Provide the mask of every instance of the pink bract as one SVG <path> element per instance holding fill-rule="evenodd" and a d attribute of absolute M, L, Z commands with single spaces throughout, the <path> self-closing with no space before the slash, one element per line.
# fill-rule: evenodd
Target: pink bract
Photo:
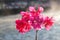
<path fill-rule="evenodd" d="M 36 30 L 41 30 L 43 26 L 44 26 L 46 30 L 50 30 L 50 29 L 52 26 L 54 22 L 53 21 L 52 16 L 51 18 L 49 17 L 44 17 L 42 13 L 44 9 L 42 7 L 38 7 L 37 11 L 35 8 L 36 7 L 29 7 L 29 11 L 23 12 L 25 11 L 21 11 L 20 13 L 22 16 L 21 20 L 16 20 L 16 28 L 19 32 L 24 33 L 25 33 L 31 30 L 32 28 Z"/>
<path fill-rule="evenodd" d="M 24 33 L 30 31 L 31 27 L 31 25 L 23 20 L 16 20 L 16 28 L 19 32 Z"/>
<path fill-rule="evenodd" d="M 44 21 L 44 25 L 46 29 L 46 30 L 50 30 L 50 29 L 52 26 L 54 22 L 52 16 L 51 18 L 47 17 L 46 17 Z"/>

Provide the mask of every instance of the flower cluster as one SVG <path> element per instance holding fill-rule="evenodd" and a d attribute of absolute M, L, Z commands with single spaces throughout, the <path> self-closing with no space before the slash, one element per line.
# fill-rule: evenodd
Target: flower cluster
<path fill-rule="evenodd" d="M 43 26 L 46 30 L 49 30 L 53 24 L 54 22 L 53 23 L 53 18 L 51 16 L 51 18 L 47 16 L 48 17 L 44 17 L 42 13 L 44 9 L 42 7 L 38 7 L 37 11 L 35 8 L 36 7 L 29 7 L 29 11 L 25 12 L 23 11 L 19 13 L 23 16 L 22 17 L 20 20 L 16 20 L 16 28 L 19 32 L 24 33 L 25 33 L 31 30 L 32 29 L 37 30 L 41 30 Z"/>

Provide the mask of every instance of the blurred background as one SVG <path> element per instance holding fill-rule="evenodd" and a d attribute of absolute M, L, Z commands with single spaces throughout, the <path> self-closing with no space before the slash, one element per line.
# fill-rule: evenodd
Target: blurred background
<path fill-rule="evenodd" d="M 27 10 L 29 6 L 35 6 L 36 7 L 41 6 L 45 9 L 46 9 L 50 8 L 51 4 L 50 6 L 50 0 L 0 0 L 0 15 L 7 15 L 12 14 L 16 14 L 23 10 L 24 11 L 26 11 Z"/>
<path fill-rule="evenodd" d="M 44 10 L 43 14 L 47 16 L 51 16 L 49 17 L 53 16 L 55 20 L 55 22 L 52 28 L 50 29 L 52 30 L 47 31 L 44 29 L 42 29 L 42 30 L 38 32 L 38 40 L 60 40 L 60 0 L 0 0 L 0 40 L 34 40 L 35 38 L 35 32 L 36 31 L 32 30 L 24 35 L 20 34 L 15 28 L 15 21 L 16 19 L 20 19 L 21 17 L 20 13 L 19 15 L 20 11 L 24 11 L 28 10 L 28 7 L 31 6 L 37 7 L 40 6 L 44 8 Z"/>

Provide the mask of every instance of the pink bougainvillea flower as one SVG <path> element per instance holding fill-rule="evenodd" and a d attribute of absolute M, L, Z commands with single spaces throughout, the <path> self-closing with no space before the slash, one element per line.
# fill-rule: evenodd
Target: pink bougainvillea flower
<path fill-rule="evenodd" d="M 19 32 L 24 33 L 30 31 L 31 27 L 31 25 L 23 20 L 16 20 L 16 28 Z"/>
<path fill-rule="evenodd" d="M 32 16 L 36 16 L 40 15 L 41 11 L 42 13 L 44 9 L 42 7 L 38 7 L 37 11 L 35 8 L 35 7 L 29 7 L 30 12 Z"/>
<path fill-rule="evenodd" d="M 44 11 L 43 7 L 38 7 L 37 12 L 40 13 Z"/>
<path fill-rule="evenodd" d="M 32 12 L 36 11 L 35 8 L 36 7 L 30 6 L 29 9 L 30 12 Z"/>
<path fill-rule="evenodd" d="M 31 19 L 32 24 L 31 24 L 35 30 L 41 30 L 42 25 L 43 21 L 43 17 L 36 16 L 36 17 L 33 18 L 35 19 Z"/>
<path fill-rule="evenodd" d="M 35 7 L 30 6 L 29 9 L 31 15 L 34 16 L 36 15 L 36 12 Z"/>
<path fill-rule="evenodd" d="M 19 13 L 23 16 L 25 14 L 27 14 L 27 12 L 22 11 Z"/>
<path fill-rule="evenodd" d="M 42 11 L 43 13 L 43 8 L 41 7 L 40 6 L 37 10 L 33 7 L 29 7 L 29 8 L 31 15 L 31 20 L 30 18 L 33 28 L 36 30 L 40 30 L 42 26 L 43 18 L 40 14 Z"/>
<path fill-rule="evenodd" d="M 50 30 L 50 29 L 52 26 L 54 22 L 52 18 L 51 16 L 51 18 L 47 17 L 46 17 L 44 21 L 44 25 L 46 29 L 46 30 Z"/>
<path fill-rule="evenodd" d="M 36 7 L 29 7 L 29 11 L 23 12 L 25 11 L 21 11 L 20 13 L 22 16 L 21 20 L 16 20 L 16 28 L 19 32 L 24 33 L 25 33 L 31 30 L 32 28 L 36 30 L 40 30 L 44 27 L 43 26 L 47 29 L 45 30 L 50 30 L 50 29 L 54 22 L 53 21 L 52 16 L 51 18 L 47 17 L 44 17 L 43 14 L 40 14 L 45 10 L 41 7 L 38 7 L 37 11 L 35 8 Z"/>
<path fill-rule="evenodd" d="M 27 23 L 31 18 L 31 14 L 27 12 L 22 11 L 22 13 L 21 11 L 22 19 L 26 21 Z"/>

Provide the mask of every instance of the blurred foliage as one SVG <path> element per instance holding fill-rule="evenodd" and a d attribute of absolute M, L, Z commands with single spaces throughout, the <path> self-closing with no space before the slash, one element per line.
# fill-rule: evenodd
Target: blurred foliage
<path fill-rule="evenodd" d="M 37 0 L 39 1 L 35 0 L 24 0 L 26 1 L 22 0 L 1 0 L 0 3 L 0 15 L 5 15 L 16 14 L 23 10 L 24 11 L 26 11 L 30 5 L 31 7 L 32 5 L 33 4 L 33 6 L 42 5 L 40 6 L 44 7 L 44 9 L 46 9 L 50 8 L 50 2 L 49 4 L 50 0 Z M 33 2 L 33 3 L 32 3 L 32 2 Z"/>

